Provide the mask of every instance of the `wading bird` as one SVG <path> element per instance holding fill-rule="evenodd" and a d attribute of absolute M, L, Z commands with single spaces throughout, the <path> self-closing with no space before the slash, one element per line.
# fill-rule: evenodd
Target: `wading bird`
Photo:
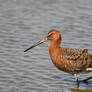
<path fill-rule="evenodd" d="M 30 48 L 27 49 L 23 52 L 29 51 L 27 50 L 31 49 L 36 46 L 48 40 L 51 40 L 51 45 L 50 43 L 49 51 L 50 57 L 53 63 L 59 70 L 69 73 L 74 76 L 77 82 L 77 87 L 79 87 L 79 83 L 78 78 L 80 74 L 85 73 L 92 72 L 92 54 L 88 53 L 88 50 L 86 49 L 79 49 L 65 48 L 61 48 L 60 46 L 62 39 L 62 37 L 59 31 L 54 29 L 49 31 L 47 36 L 43 39 L 38 42 L 30 47 Z M 92 78 L 92 77 L 89 78 L 84 80 L 86 81 L 91 78 Z"/>

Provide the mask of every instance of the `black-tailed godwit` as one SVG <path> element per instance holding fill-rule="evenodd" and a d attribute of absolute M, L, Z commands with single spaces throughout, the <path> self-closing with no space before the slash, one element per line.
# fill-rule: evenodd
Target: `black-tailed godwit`
<path fill-rule="evenodd" d="M 60 32 L 57 30 L 54 29 L 49 31 L 47 36 L 43 39 L 38 42 L 30 47 L 31 48 L 26 49 L 24 52 L 28 51 L 28 50 L 33 48 L 34 47 L 48 40 L 51 40 L 51 43 L 49 48 L 49 52 L 51 59 L 53 63 L 59 70 L 69 73 L 75 77 L 77 81 L 77 87 L 79 87 L 79 83 L 78 78 L 80 74 L 85 73 L 92 72 L 92 54 L 88 53 L 88 50 L 86 49 L 80 49 L 64 48 L 60 47 L 60 46 L 62 39 Z"/>

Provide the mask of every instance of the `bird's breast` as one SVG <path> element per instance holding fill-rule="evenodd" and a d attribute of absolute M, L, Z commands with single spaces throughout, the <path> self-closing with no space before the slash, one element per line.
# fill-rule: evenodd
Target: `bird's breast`
<path fill-rule="evenodd" d="M 67 59 L 61 54 L 63 53 L 60 53 L 56 50 L 55 49 L 56 53 L 52 52 L 50 54 L 51 59 L 54 65 L 60 70 L 65 72 L 72 73 L 73 69 L 72 71 L 72 66 L 71 62 L 67 61 Z"/>

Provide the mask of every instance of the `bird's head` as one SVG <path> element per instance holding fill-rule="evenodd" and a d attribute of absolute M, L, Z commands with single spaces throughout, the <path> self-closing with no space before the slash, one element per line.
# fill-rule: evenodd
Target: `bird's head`
<path fill-rule="evenodd" d="M 25 52 L 39 45 L 40 44 L 41 44 L 48 40 L 53 40 L 57 41 L 59 38 L 61 41 L 61 35 L 59 31 L 54 29 L 53 29 L 49 31 L 46 37 L 41 40 L 27 49 L 23 52 Z"/>

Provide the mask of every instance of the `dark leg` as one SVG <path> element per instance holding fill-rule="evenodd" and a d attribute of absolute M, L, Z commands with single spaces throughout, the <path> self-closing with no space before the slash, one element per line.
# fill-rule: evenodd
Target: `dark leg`
<path fill-rule="evenodd" d="M 78 77 L 76 81 L 77 81 L 77 88 L 79 88 L 79 82 Z"/>
<path fill-rule="evenodd" d="M 87 79 L 82 80 L 83 82 L 88 83 L 88 80 L 91 79 L 92 79 L 92 77 L 88 77 Z"/>
<path fill-rule="evenodd" d="M 78 76 L 80 75 L 74 74 L 74 76 L 76 80 L 77 84 L 77 88 L 79 88 L 79 83 Z"/>

